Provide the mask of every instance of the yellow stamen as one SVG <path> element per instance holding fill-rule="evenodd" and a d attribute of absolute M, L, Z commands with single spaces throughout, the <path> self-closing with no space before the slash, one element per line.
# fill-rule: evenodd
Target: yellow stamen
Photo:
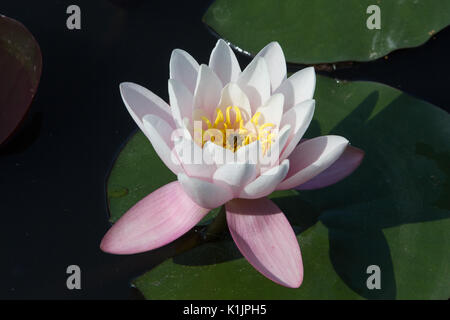
<path fill-rule="evenodd" d="M 274 127 L 276 126 L 272 123 L 266 123 L 262 125 L 258 128 L 258 140 L 261 140 L 264 136 L 265 138 L 264 134 L 265 136 L 266 134 L 266 139 L 270 134 L 270 129 L 268 130 L 264 130 L 269 127 L 275 128 Z"/>
<path fill-rule="evenodd" d="M 224 117 L 222 111 L 218 108 L 217 107 L 216 112 L 217 114 L 216 119 L 214 123 L 214 128 L 218 128 L 217 127 L 220 123 L 224 122 Z"/>
<path fill-rule="evenodd" d="M 239 129 L 242 130 L 247 130 L 244 126 L 244 121 L 242 118 L 239 123 Z"/>
<path fill-rule="evenodd" d="M 202 116 L 201 119 L 206 122 L 208 129 L 212 128 L 212 125 L 209 119 L 204 116 Z"/>
<path fill-rule="evenodd" d="M 258 126 L 258 120 L 261 114 L 260 112 L 256 112 L 253 116 L 250 121 L 254 124 L 256 125 L 254 126 Z"/>
<path fill-rule="evenodd" d="M 222 146 L 223 144 L 223 134 L 221 130 L 212 128 L 207 130 L 202 134 L 203 136 L 203 140 L 202 147 L 208 140 L 209 137 L 209 140 L 217 145 Z"/>
<path fill-rule="evenodd" d="M 259 127 L 259 130 L 263 130 L 267 128 L 268 127 L 273 127 L 274 129 L 275 125 L 276 124 L 270 123 L 266 123 L 262 125 Z"/>
<path fill-rule="evenodd" d="M 243 121 L 240 109 L 236 106 L 232 107 L 234 108 L 236 115 L 235 123 L 241 123 L 242 119 Z"/>
<path fill-rule="evenodd" d="M 256 126 L 256 132 L 254 132 L 245 126 L 244 120 L 240 108 L 236 106 L 228 106 L 225 110 L 225 118 L 224 113 L 220 108 L 216 108 L 216 116 L 213 123 L 206 117 L 201 117 L 202 121 L 206 124 L 208 130 L 201 130 L 201 145 L 203 146 L 208 139 L 212 142 L 218 145 L 228 149 L 234 152 L 238 150 L 239 148 L 258 140 L 260 141 L 263 153 L 265 154 L 271 146 L 275 135 L 272 131 L 276 126 L 272 123 L 264 123 L 260 125 L 261 116 L 260 112 L 255 113 L 249 121 Z M 231 136 L 227 137 L 227 130 L 232 130 L 233 132 Z M 233 124 L 231 118 L 232 118 L 231 111 L 233 110 L 235 114 Z M 220 134 L 223 140 L 218 139 Z"/>

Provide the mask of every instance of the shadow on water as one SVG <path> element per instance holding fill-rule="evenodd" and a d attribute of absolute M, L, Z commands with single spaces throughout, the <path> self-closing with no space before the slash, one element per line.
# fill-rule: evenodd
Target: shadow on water
<path fill-rule="evenodd" d="M 390 248 L 382 229 L 407 224 L 437 220 L 449 217 L 449 203 L 444 194 L 448 194 L 450 173 L 448 167 L 450 157 L 448 153 L 437 151 L 421 141 L 424 136 L 429 141 L 437 142 L 439 138 L 435 133 L 419 127 L 421 122 L 428 120 L 417 117 L 403 117 L 406 112 L 415 112 L 413 100 L 405 95 L 401 95 L 380 112 L 374 112 L 379 98 L 379 93 L 375 90 L 365 98 L 355 110 L 333 128 L 330 133 L 345 136 L 356 146 L 365 150 L 366 156 L 360 168 L 350 177 L 333 186 L 315 191 L 302 192 L 296 195 L 273 198 L 274 202 L 283 210 L 293 226 L 297 235 L 313 226 L 319 221 L 328 228 L 329 248 L 329 256 L 335 271 L 350 288 L 367 299 L 395 299 L 397 295 L 396 280 Z M 207 246 L 200 250 L 191 250 L 174 258 L 175 263 L 185 265 L 208 265 L 241 258 L 241 255 L 230 239 L 224 242 Z M 368 290 L 366 283 L 368 277 L 367 270 L 369 265 L 378 265 L 382 272 L 380 290 Z M 436 172 L 436 166 L 444 175 L 443 192 L 437 193 L 430 187 L 434 178 L 422 180 L 416 178 Z M 318 122 L 313 122 L 308 134 L 321 135 Z"/>

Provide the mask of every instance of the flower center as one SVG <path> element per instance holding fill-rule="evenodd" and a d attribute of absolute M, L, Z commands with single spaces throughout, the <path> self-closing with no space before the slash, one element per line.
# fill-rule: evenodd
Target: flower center
<path fill-rule="evenodd" d="M 262 146 L 263 154 L 269 149 L 276 136 L 274 129 L 276 129 L 276 125 L 272 123 L 266 123 L 260 124 L 259 120 L 261 116 L 261 112 L 256 112 L 249 121 L 245 124 L 241 109 L 237 106 L 228 106 L 225 110 L 225 115 L 219 107 L 216 110 L 214 122 L 204 116 L 201 117 L 202 122 L 201 139 L 195 139 L 202 148 L 206 142 L 210 141 L 218 145 L 235 152 L 240 148 L 253 142 L 259 140 Z M 204 131 L 205 124 L 207 128 Z M 194 135 L 200 138 L 200 135 Z"/>

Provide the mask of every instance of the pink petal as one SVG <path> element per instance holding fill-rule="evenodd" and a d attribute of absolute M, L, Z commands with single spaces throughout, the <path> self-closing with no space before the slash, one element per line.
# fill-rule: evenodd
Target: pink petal
<path fill-rule="evenodd" d="M 339 158 L 346 148 L 348 144 L 348 140 L 342 137 L 334 135 L 329 135 L 327 136 L 321 136 L 305 141 L 297 146 L 289 157 L 290 165 L 289 171 L 284 181 L 283 181 L 277 186 L 277 190 L 284 190 L 293 188 L 310 180 L 328 168 Z"/>
<path fill-rule="evenodd" d="M 129 254 L 138 253 L 154 249 L 170 243 L 181 236 L 193 227 L 207 214 L 209 210 L 198 206 L 185 194 L 178 182 L 172 182 L 158 189 L 141 200 L 135 205 L 117 222 L 112 227 L 105 235 L 100 245 L 101 249 L 106 252 L 116 254 Z"/>
<path fill-rule="evenodd" d="M 358 168 L 362 161 L 364 157 L 364 151 L 355 147 L 349 145 L 345 150 L 338 160 L 337 160 L 327 169 L 312 179 L 303 184 L 296 187 L 296 189 L 301 190 L 309 190 L 321 188 L 334 184 L 345 178 Z"/>
<path fill-rule="evenodd" d="M 266 198 L 262 198 L 257 200 L 234 199 L 226 204 L 226 210 L 228 226 L 232 236 L 240 251 L 251 264 L 255 268 L 265 276 L 271 280 L 283 286 L 294 288 L 298 288 L 302 282 L 303 276 L 303 271 L 302 260 L 299 245 L 297 239 L 293 230 L 285 216 L 282 212 L 273 202 Z"/>

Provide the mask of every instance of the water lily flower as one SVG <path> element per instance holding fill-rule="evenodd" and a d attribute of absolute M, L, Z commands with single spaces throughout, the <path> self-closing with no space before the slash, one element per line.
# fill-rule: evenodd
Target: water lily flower
<path fill-rule="evenodd" d="M 184 234 L 197 224 L 212 209 L 224 205 L 228 227 L 232 237 L 243 256 L 263 275 L 282 286 L 298 288 L 303 280 L 302 258 L 296 235 L 284 214 L 267 196 L 275 190 L 321 188 L 337 182 L 350 174 L 359 166 L 364 154 L 361 150 L 351 146 L 345 137 L 329 135 L 306 140 L 302 138 L 312 119 L 315 106 L 313 98 L 316 80 L 314 68 L 305 68 L 287 78 L 286 62 L 282 49 L 277 42 L 270 43 L 260 51 L 246 68 L 242 71 L 232 50 L 225 41 L 219 40 L 211 53 L 209 64 L 199 64 L 185 51 L 176 48 L 172 53 L 170 61 L 170 77 L 168 85 L 170 105 L 148 90 L 134 83 L 121 83 L 120 90 L 125 105 L 135 122 L 148 138 L 162 161 L 177 176 L 177 180 L 158 189 L 141 200 L 122 216 L 105 235 L 100 246 L 103 251 L 116 254 L 131 254 L 147 251 L 166 245 Z M 200 154 L 201 161 L 191 161 L 194 154 Z M 175 138 L 173 132 L 182 132 Z M 193 152 L 186 157 L 186 150 Z"/>

